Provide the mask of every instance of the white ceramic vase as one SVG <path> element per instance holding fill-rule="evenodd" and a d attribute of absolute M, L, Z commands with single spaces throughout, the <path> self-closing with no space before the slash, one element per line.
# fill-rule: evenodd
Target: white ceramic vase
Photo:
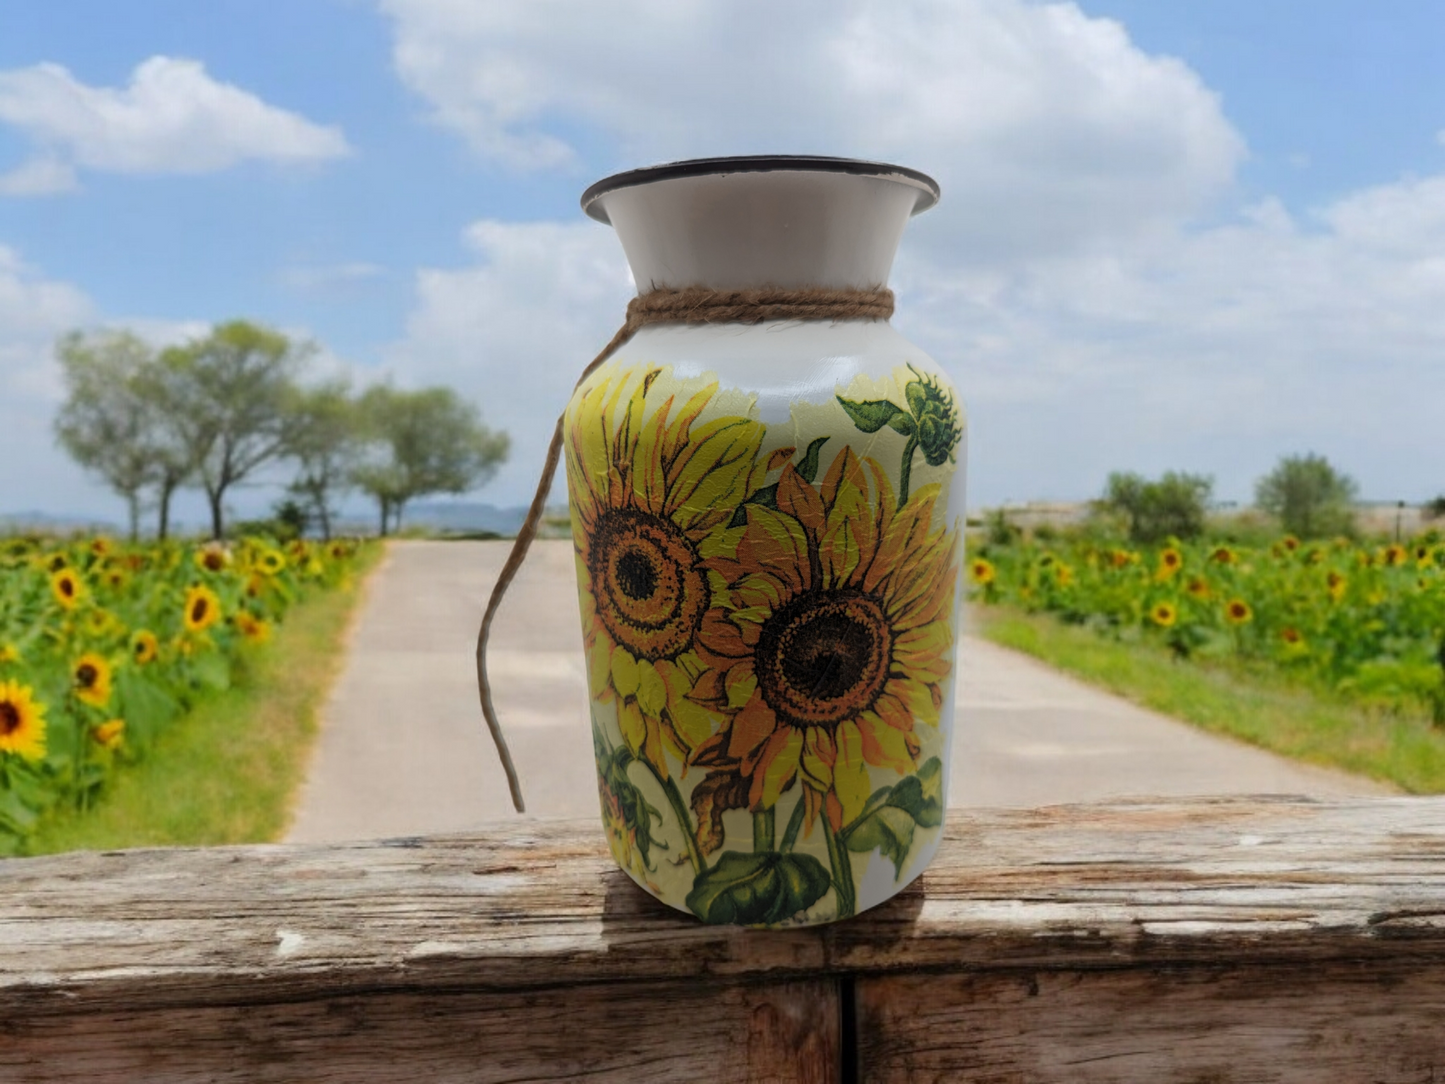
<path fill-rule="evenodd" d="M 777 927 L 831 921 L 881 903 L 918 877 L 937 848 L 947 801 L 963 538 L 963 416 L 955 392 L 938 365 L 881 319 L 644 326 L 576 391 L 566 413 L 566 463 L 601 798 L 608 837 L 617 862 L 648 892 L 704 921 Z M 635 171 L 598 182 L 582 198 L 587 214 L 616 228 L 641 293 L 660 288 L 883 287 L 907 219 L 938 200 L 935 182 L 901 167 L 826 158 L 709 159 Z"/>

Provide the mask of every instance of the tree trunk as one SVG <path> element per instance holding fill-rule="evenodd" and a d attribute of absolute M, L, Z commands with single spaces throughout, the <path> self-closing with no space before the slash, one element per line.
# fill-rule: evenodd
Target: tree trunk
<path fill-rule="evenodd" d="M 139 528 L 139 517 L 140 513 L 138 492 L 132 491 L 126 495 L 128 508 L 129 530 L 129 539 L 132 544 L 138 542 Z"/>
<path fill-rule="evenodd" d="M 331 537 L 331 531 L 329 511 L 327 504 L 324 497 L 317 502 L 317 514 L 321 529 L 322 535 L 324 541 L 330 541 Z"/>
<path fill-rule="evenodd" d="M 388 503 L 384 498 L 378 497 L 378 502 L 380 514 L 380 526 L 379 531 L 380 537 L 386 537 L 387 533 L 388 513 Z"/>
<path fill-rule="evenodd" d="M 167 540 L 169 529 L 169 511 L 171 499 L 178 485 L 177 481 L 168 476 L 162 481 L 158 498 L 158 539 L 162 541 Z"/>
<path fill-rule="evenodd" d="M 223 514 L 222 507 L 223 489 L 212 490 L 208 487 L 207 495 L 210 508 L 212 528 L 212 537 L 216 540 L 222 540 L 224 536 Z"/>

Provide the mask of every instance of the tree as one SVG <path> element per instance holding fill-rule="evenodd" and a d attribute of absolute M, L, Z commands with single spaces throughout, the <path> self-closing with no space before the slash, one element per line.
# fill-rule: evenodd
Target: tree
<path fill-rule="evenodd" d="M 1196 537 L 1203 532 L 1206 510 L 1213 486 L 1212 478 L 1180 472 L 1166 472 L 1158 481 L 1150 481 L 1135 473 L 1115 472 L 1107 478 L 1105 493 L 1099 504 L 1106 509 L 1127 516 L 1129 537 L 1135 542 L 1149 544 L 1171 537 L 1186 539 Z"/>
<path fill-rule="evenodd" d="M 362 439 L 360 409 L 345 381 L 333 381 L 314 388 L 297 390 L 288 407 L 292 421 L 288 453 L 298 464 L 298 473 L 288 490 L 302 501 L 326 539 L 331 538 L 332 504 L 337 496 L 353 485 Z"/>
<path fill-rule="evenodd" d="M 372 446 L 372 455 L 352 472 L 356 484 L 378 501 L 381 533 L 385 535 L 390 527 L 399 527 L 406 503 L 419 496 L 440 493 L 464 493 L 485 483 L 510 450 L 508 435 L 492 431 L 482 424 L 477 408 L 449 388 L 440 387 L 404 392 L 382 384 L 368 389 L 360 401 L 363 428 Z"/>
<path fill-rule="evenodd" d="M 1301 538 L 1309 538 L 1351 533 L 1355 524 L 1351 505 L 1358 489 L 1352 479 L 1336 470 L 1324 457 L 1312 453 L 1302 456 L 1282 457 L 1275 468 L 1256 483 L 1256 502 L 1260 508 L 1279 518 L 1284 530 Z"/>
<path fill-rule="evenodd" d="M 157 455 L 159 415 L 145 392 L 146 373 L 156 365 L 152 349 L 137 337 L 125 332 L 106 331 L 88 336 L 76 331 L 62 338 L 56 347 L 67 395 L 55 420 L 55 432 L 62 446 L 86 469 L 99 476 L 127 502 L 130 539 L 138 537 L 142 491 L 162 478 Z"/>
<path fill-rule="evenodd" d="M 208 336 L 167 352 L 164 357 L 173 394 L 173 420 L 197 469 L 209 505 L 213 538 L 224 537 L 223 501 L 228 489 L 287 451 L 294 419 L 288 408 L 295 396 L 295 376 L 308 351 L 274 330 L 244 321 L 234 321 L 215 326 Z"/>
<path fill-rule="evenodd" d="M 157 537 L 162 540 L 168 538 L 171 502 L 175 493 L 196 471 L 196 459 L 183 424 L 184 387 L 180 372 L 172 362 L 172 351 L 165 351 L 138 373 L 137 390 L 151 411 L 153 418 L 149 443 L 155 475 L 153 483 L 156 489 Z"/>

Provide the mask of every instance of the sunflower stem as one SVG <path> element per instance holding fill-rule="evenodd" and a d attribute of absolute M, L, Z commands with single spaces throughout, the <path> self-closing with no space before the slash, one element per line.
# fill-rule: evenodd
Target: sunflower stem
<path fill-rule="evenodd" d="M 821 819 L 823 823 L 838 904 L 837 918 L 845 918 L 853 915 L 856 908 L 856 897 L 850 859 L 846 847 L 838 838 L 834 831 L 830 820 L 825 812 Z"/>
<path fill-rule="evenodd" d="M 898 504 L 900 509 L 908 502 L 910 488 L 911 466 L 915 452 L 919 445 L 919 440 L 916 430 L 909 437 L 904 449 L 900 471 L 900 482 Z"/>
<path fill-rule="evenodd" d="M 786 853 L 792 850 L 802 825 L 805 812 L 806 802 L 805 796 L 801 792 L 786 827 L 781 846 L 781 852 Z"/>
<path fill-rule="evenodd" d="M 775 808 L 770 808 L 753 813 L 753 853 L 764 853 L 773 852 L 775 845 Z"/>
<path fill-rule="evenodd" d="M 688 856 L 694 868 L 696 874 L 700 875 L 705 867 L 695 841 L 691 826 L 691 821 L 685 804 L 674 780 L 670 778 L 664 779 L 653 764 L 644 757 L 638 757 L 637 761 L 645 765 L 660 785 L 679 823 Z"/>

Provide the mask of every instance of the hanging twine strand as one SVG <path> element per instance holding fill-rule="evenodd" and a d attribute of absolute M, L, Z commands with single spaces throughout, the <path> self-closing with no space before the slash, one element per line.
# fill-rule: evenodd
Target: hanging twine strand
<path fill-rule="evenodd" d="M 664 323 L 708 324 L 719 323 L 757 324 L 766 321 L 888 319 L 894 311 L 894 297 L 889 289 L 855 290 L 811 287 L 792 289 L 774 287 L 740 290 L 711 290 L 700 286 L 681 289 L 657 289 L 629 301 L 626 320 L 603 350 L 584 368 L 574 388 L 579 386 L 641 327 Z M 476 650 L 477 679 L 482 710 L 504 769 L 516 812 L 526 811 L 519 779 L 493 705 L 486 655 L 493 620 L 538 531 L 562 451 L 564 439 L 564 416 L 558 417 L 535 495 L 493 589 L 479 629 Z"/>

